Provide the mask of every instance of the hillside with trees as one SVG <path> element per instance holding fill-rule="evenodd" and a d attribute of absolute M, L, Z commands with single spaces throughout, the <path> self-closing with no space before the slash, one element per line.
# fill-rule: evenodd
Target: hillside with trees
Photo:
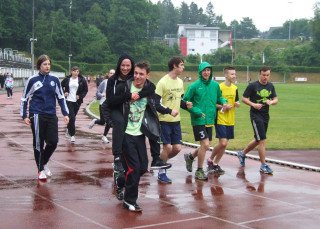
<path fill-rule="evenodd" d="M 136 59 L 147 59 L 153 64 L 165 64 L 170 56 L 179 55 L 180 51 L 178 45 L 170 47 L 163 41 L 164 35 L 177 33 L 177 24 L 197 23 L 229 30 L 234 32 L 233 36 L 235 48 L 235 65 L 252 65 L 261 64 L 263 54 L 265 58 L 265 64 L 287 66 L 305 66 L 314 67 L 320 65 L 320 14 L 319 7 L 315 7 L 315 15 L 313 20 L 300 19 L 292 22 L 291 41 L 286 41 L 289 22 L 267 34 L 257 30 L 252 19 L 247 17 L 239 21 L 234 20 L 228 26 L 223 19 L 223 15 L 216 15 L 214 11 L 214 5 L 210 2 L 204 10 L 193 1 L 189 6 L 184 2 L 178 7 L 174 7 L 171 0 L 165 0 L 159 1 L 155 4 L 147 0 L 84 0 L 80 1 L 52 0 L 23 1 L 15 0 L 1 0 L 0 8 L 0 48 L 9 47 L 24 52 L 30 52 L 30 39 L 34 33 L 34 37 L 38 39 L 35 43 L 35 56 L 46 53 L 56 60 L 67 61 L 69 54 L 72 54 L 72 61 L 96 64 L 114 63 L 118 55 L 125 52 L 130 54 Z M 217 52 L 201 57 L 215 64 L 231 64 L 232 51 L 226 47 L 219 49 Z M 200 56 L 187 56 L 187 62 L 192 63 L 199 61 Z M 282 39 L 277 41 L 264 39 Z"/>

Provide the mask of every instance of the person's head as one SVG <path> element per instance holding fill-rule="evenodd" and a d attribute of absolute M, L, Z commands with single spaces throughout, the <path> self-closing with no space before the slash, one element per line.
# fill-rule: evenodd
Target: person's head
<path fill-rule="evenodd" d="M 231 66 L 228 66 L 224 68 L 224 75 L 227 81 L 231 83 L 234 83 L 236 80 L 236 71 L 235 67 Z"/>
<path fill-rule="evenodd" d="M 75 77 L 79 75 L 80 71 L 80 70 L 78 66 L 73 66 L 71 69 L 71 75 Z"/>
<path fill-rule="evenodd" d="M 115 74 L 115 70 L 114 69 L 110 69 L 107 75 L 108 79 L 109 78 Z"/>
<path fill-rule="evenodd" d="M 51 66 L 51 60 L 49 56 L 44 54 L 42 55 L 38 57 L 40 58 L 38 58 L 36 66 L 38 70 L 42 73 L 46 74 L 50 72 Z"/>
<path fill-rule="evenodd" d="M 198 78 L 202 80 L 203 81 L 208 82 L 212 80 L 212 66 L 207 62 L 203 62 L 199 64 L 198 71 Z"/>
<path fill-rule="evenodd" d="M 169 71 L 172 71 L 176 69 L 178 74 L 178 75 L 182 73 L 184 69 L 184 60 L 181 58 L 176 56 L 176 57 L 171 58 L 168 63 L 168 67 Z"/>
<path fill-rule="evenodd" d="M 140 88 L 142 88 L 144 85 L 147 79 L 148 78 L 149 78 L 150 71 L 150 67 L 149 63 L 145 61 L 141 61 L 136 64 L 134 68 L 134 83 L 135 87 Z"/>
<path fill-rule="evenodd" d="M 133 75 L 134 67 L 134 62 L 131 56 L 124 54 L 125 55 L 121 55 L 118 60 L 117 67 L 115 72 L 116 76 L 120 76 L 122 78 L 126 78 Z"/>
<path fill-rule="evenodd" d="M 259 73 L 260 73 L 259 76 L 259 82 L 264 85 L 266 85 L 268 82 L 270 78 L 271 70 L 271 68 L 267 66 L 264 66 L 260 68 Z"/>

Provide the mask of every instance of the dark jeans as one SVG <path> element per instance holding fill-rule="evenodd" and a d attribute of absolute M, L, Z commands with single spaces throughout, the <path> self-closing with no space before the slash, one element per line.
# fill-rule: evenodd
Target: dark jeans
<path fill-rule="evenodd" d="M 43 166 L 47 164 L 50 158 L 55 150 L 57 146 L 58 140 L 58 120 L 57 116 L 36 115 L 30 114 L 31 126 L 33 137 L 34 156 L 39 172 L 43 170 Z M 44 147 L 44 143 L 47 145 Z"/>
<path fill-rule="evenodd" d="M 159 142 L 154 140 L 150 138 L 151 139 L 147 139 L 149 140 L 150 150 L 153 161 L 155 161 L 159 159 L 160 157 L 160 144 Z"/>
<path fill-rule="evenodd" d="M 67 126 L 68 132 L 70 136 L 74 136 L 75 134 L 75 126 L 76 116 L 79 110 L 80 106 L 77 102 L 73 102 L 67 101 L 67 105 L 69 110 L 69 122 Z"/>
<path fill-rule="evenodd" d="M 146 147 L 145 142 L 145 135 L 135 136 L 125 134 L 124 138 L 123 147 L 123 157 L 125 162 L 125 166 L 124 166 L 126 174 L 125 185 L 125 189 L 124 200 L 129 203 L 135 204 L 138 197 L 138 189 L 140 178 L 147 170 L 148 166 L 148 160 Z"/>

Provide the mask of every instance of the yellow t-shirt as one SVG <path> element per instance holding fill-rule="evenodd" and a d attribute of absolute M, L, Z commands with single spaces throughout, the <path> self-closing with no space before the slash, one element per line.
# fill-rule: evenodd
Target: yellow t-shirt
<path fill-rule="evenodd" d="M 222 96 L 227 99 L 227 103 L 230 105 L 232 105 L 232 109 L 228 110 L 223 113 L 219 110 L 217 113 L 217 124 L 231 126 L 235 125 L 235 102 L 236 97 L 237 87 L 236 85 L 232 84 L 229 86 L 225 85 L 225 83 L 223 82 L 219 85 L 222 92 Z"/>
<path fill-rule="evenodd" d="M 162 105 L 171 109 L 179 110 L 180 109 L 181 97 L 184 93 L 183 81 L 180 78 L 172 79 L 168 74 L 163 77 L 160 80 L 157 84 L 155 93 L 162 97 L 161 102 Z M 159 119 L 160 121 L 169 122 L 176 122 L 180 121 L 180 113 L 175 117 L 174 117 L 169 114 L 157 114 L 159 115 Z"/>

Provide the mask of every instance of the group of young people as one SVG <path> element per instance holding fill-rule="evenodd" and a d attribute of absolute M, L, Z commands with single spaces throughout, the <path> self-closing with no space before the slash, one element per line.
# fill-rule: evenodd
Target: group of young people
<path fill-rule="evenodd" d="M 137 203 L 138 195 L 138 189 L 140 178 L 148 169 L 148 160 L 146 142 L 147 137 L 152 157 L 151 169 L 158 170 L 158 182 L 171 184 L 172 180 L 168 176 L 167 171 L 172 165 L 167 162 L 181 151 L 181 125 L 180 108 L 189 111 L 195 140 L 200 142 L 200 146 L 194 152 L 184 155 L 187 170 L 191 172 L 194 159 L 198 158 L 197 169 L 195 173 L 195 179 L 202 180 L 208 180 L 207 173 L 224 173 L 219 164 L 229 140 L 234 138 L 235 108 L 240 106 L 238 90 L 235 84 L 236 76 L 236 71 L 234 67 L 228 67 L 224 69 L 225 81 L 219 85 L 213 78 L 212 66 L 206 62 L 199 63 L 198 72 L 198 79 L 189 85 L 185 94 L 183 82 L 179 77 L 184 70 L 184 60 L 179 57 L 172 57 L 168 63 L 168 73 L 160 79 L 156 86 L 150 81 L 150 66 L 148 62 L 142 61 L 135 64 L 132 57 L 123 54 L 118 61 L 115 71 L 111 71 L 108 79 L 98 90 L 100 99 L 100 120 L 93 120 L 88 127 L 92 128 L 94 124 L 106 123 L 104 138 L 112 125 L 112 145 L 114 177 L 117 198 L 122 201 L 125 208 L 131 211 L 143 211 Z M 74 78 L 72 74 L 60 84 L 58 78 L 50 75 L 51 60 L 48 56 L 43 55 L 38 58 L 37 66 L 39 73 L 29 78 L 24 91 L 21 103 L 21 115 L 27 125 L 31 125 L 34 138 L 33 142 L 35 159 L 38 167 L 39 179 L 52 175 L 47 165 L 50 157 L 57 146 L 58 138 L 57 117 L 55 112 L 56 98 L 59 103 L 70 135 L 74 134 L 74 118 L 87 91 L 79 95 L 75 93 L 80 86 L 80 79 L 77 87 L 71 82 Z M 265 162 L 266 135 L 269 121 L 269 106 L 277 104 L 278 100 L 273 84 L 269 82 L 271 69 L 267 67 L 261 67 L 259 76 L 259 80 L 248 85 L 243 95 L 242 101 L 251 107 L 250 116 L 254 132 L 254 138 L 244 150 L 237 153 L 241 166 L 245 166 L 245 155 L 257 146 L 261 162 L 260 172 L 272 173 L 271 169 Z M 212 141 L 213 127 L 215 127 L 216 136 L 219 140 L 207 162 L 207 172 L 203 169 L 206 153 Z M 28 101 L 32 97 L 29 103 L 29 114 L 27 114 Z M 74 68 L 72 72 L 80 69 Z M 163 146 L 161 152 L 160 142 Z"/>

